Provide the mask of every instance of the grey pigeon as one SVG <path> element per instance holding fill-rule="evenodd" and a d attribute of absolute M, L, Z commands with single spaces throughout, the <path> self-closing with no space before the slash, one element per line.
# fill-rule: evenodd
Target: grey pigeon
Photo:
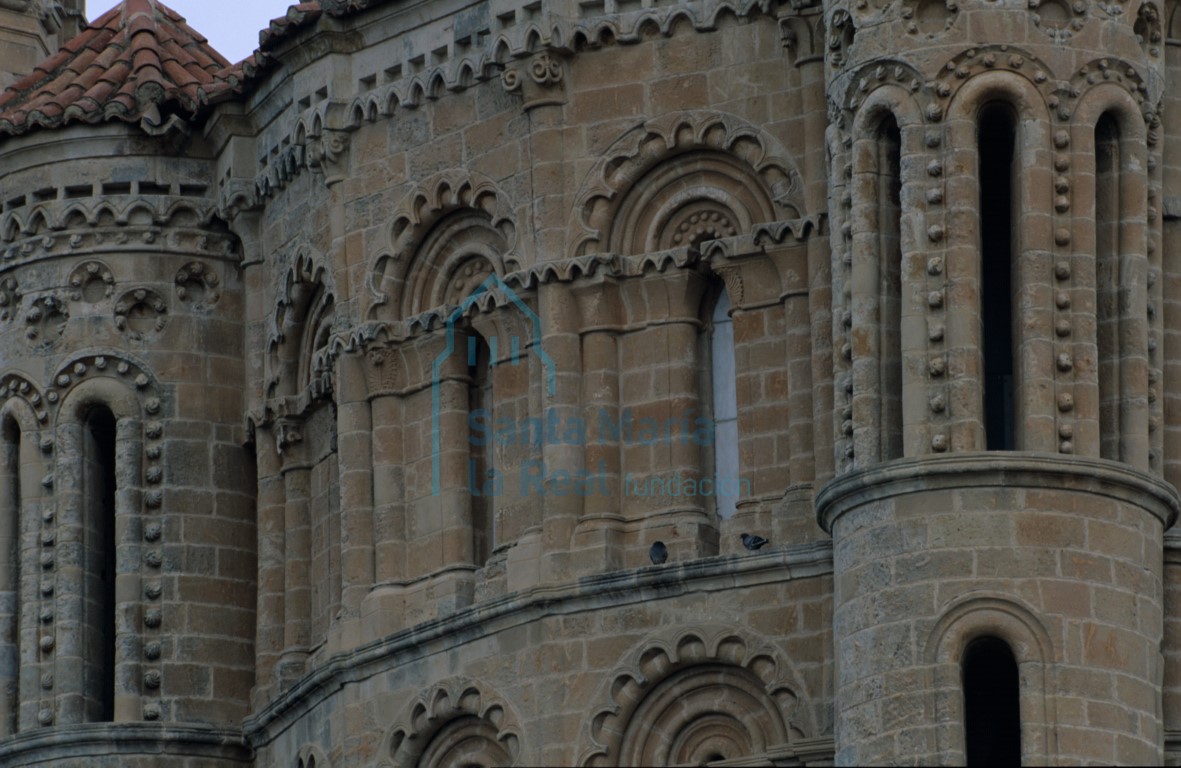
<path fill-rule="evenodd" d="M 760 536 L 754 535 L 747 533 L 743 533 L 740 537 L 745 548 L 750 551 L 755 551 L 769 543 L 767 539 Z"/>
<path fill-rule="evenodd" d="M 665 563 L 668 557 L 668 550 L 666 545 L 661 541 L 656 541 L 651 546 L 649 552 L 650 559 L 653 564 L 658 565 Z"/>

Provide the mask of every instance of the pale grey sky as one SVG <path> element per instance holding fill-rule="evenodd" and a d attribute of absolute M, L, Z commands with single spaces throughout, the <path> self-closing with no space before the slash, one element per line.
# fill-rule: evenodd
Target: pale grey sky
<path fill-rule="evenodd" d="M 205 36 L 220 53 L 233 63 L 244 59 L 257 48 L 259 31 L 267 26 L 270 19 L 282 16 L 288 7 L 298 0 L 163 0 L 164 4 L 184 16 L 192 27 Z M 116 5 L 119 0 L 87 0 L 87 17 L 92 20 Z"/>

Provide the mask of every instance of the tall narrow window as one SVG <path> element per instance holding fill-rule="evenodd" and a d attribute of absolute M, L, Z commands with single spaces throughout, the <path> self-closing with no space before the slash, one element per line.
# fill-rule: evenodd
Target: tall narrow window
<path fill-rule="evenodd" d="M 880 356 L 881 458 L 885 460 L 900 458 L 903 454 L 901 310 L 901 175 L 901 136 L 896 120 L 892 116 L 883 121 L 878 134 L 878 209 L 880 296 Z"/>
<path fill-rule="evenodd" d="M 720 518 L 730 518 L 736 511 L 742 485 L 739 464 L 735 357 L 733 323 L 730 316 L 731 304 L 724 288 L 719 295 L 712 314 L 710 338 L 711 384 L 714 427 L 714 487 L 715 509 Z"/>
<path fill-rule="evenodd" d="M 473 542 L 473 556 L 475 564 L 482 565 L 487 562 L 495 546 L 494 504 L 498 486 L 495 476 L 493 433 L 495 426 L 492 415 L 493 403 L 492 380 L 492 351 L 483 337 L 473 331 L 468 337 L 467 357 L 469 381 L 469 424 L 481 423 L 481 429 L 472 429 L 469 444 L 469 489 L 471 500 L 471 519 Z"/>
<path fill-rule="evenodd" d="M 1102 458 L 1118 460 L 1120 445 L 1120 409 L 1119 310 L 1120 166 L 1119 133 L 1115 119 L 1108 112 L 1100 118 L 1095 129 L 1095 178 L 1096 274 L 1097 304 L 1096 309 L 1099 401 L 1099 424 Z"/>
<path fill-rule="evenodd" d="M 84 567 L 84 649 L 86 661 L 83 672 L 83 688 L 87 703 L 87 720 L 91 722 L 109 722 L 114 720 L 116 615 L 115 590 L 117 545 L 115 519 L 116 479 L 116 420 L 108 408 L 99 406 L 91 409 L 85 418 L 84 489 L 85 496 Z"/>
<path fill-rule="evenodd" d="M 962 665 L 967 766 L 1021 765 L 1021 745 L 1018 668 L 1015 659 L 1007 643 L 995 637 L 981 637 L 970 642 L 965 650 Z"/>
<path fill-rule="evenodd" d="M 1014 235 L 1012 225 L 1013 211 L 1015 123 L 1013 112 L 1005 105 L 991 104 L 981 109 L 978 125 L 978 153 L 980 188 L 980 234 L 982 343 L 985 384 L 984 399 L 986 442 L 988 450 L 1011 450 L 1016 448 L 1014 382 L 1012 278 Z"/>
<path fill-rule="evenodd" d="M 0 531 L 0 738 L 17 733 L 19 708 L 20 630 L 20 514 L 22 503 L 20 480 L 21 430 L 14 420 L 6 419 L 0 432 Z"/>

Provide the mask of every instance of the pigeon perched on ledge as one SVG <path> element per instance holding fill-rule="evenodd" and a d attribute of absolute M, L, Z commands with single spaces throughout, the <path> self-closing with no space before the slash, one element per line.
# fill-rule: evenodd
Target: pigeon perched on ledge
<path fill-rule="evenodd" d="M 652 563 L 656 565 L 664 564 L 667 560 L 668 556 L 668 550 L 666 545 L 661 541 L 656 541 L 650 546 L 649 555 Z"/>
<path fill-rule="evenodd" d="M 768 539 L 763 537 L 747 533 L 743 533 L 740 537 L 745 548 L 750 551 L 755 551 L 769 543 Z"/>

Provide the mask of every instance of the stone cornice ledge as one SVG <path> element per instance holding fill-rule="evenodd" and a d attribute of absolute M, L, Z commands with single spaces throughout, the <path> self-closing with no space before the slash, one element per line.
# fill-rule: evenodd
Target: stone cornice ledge
<path fill-rule="evenodd" d="M 889 462 L 848 473 L 832 481 L 819 491 L 816 501 L 817 519 L 821 527 L 830 533 L 835 519 L 848 510 L 867 503 L 912 493 L 990 487 L 1048 489 L 1100 495 L 1140 506 L 1160 520 L 1166 529 L 1172 526 L 1181 510 L 1181 498 L 1174 487 L 1159 478 L 1122 463 L 1094 458 L 1027 452 L 1002 452 L 998 451 L 909 458 Z"/>
<path fill-rule="evenodd" d="M 40 729 L 0 741 L 0 765 L 7 766 L 65 764 L 85 758 L 112 756 L 135 756 L 215 759 L 227 763 L 253 764 L 254 755 L 241 730 L 237 728 L 158 723 L 101 723 L 64 726 Z"/>
<path fill-rule="evenodd" d="M 1166 532 L 1164 539 L 1164 563 L 1174 565 L 1181 564 L 1181 530 L 1175 528 Z M 1177 733 L 1181 734 L 1181 730 Z"/>
<path fill-rule="evenodd" d="M 359 682 L 394 665 L 402 665 L 488 635 L 547 617 L 629 605 L 703 591 L 721 591 L 832 574 L 832 542 L 823 541 L 809 544 L 596 575 L 584 577 L 572 583 L 538 587 L 484 602 L 444 618 L 432 620 L 347 652 L 337 653 L 244 723 L 244 731 L 254 746 L 265 744 L 288 725 L 347 684 Z"/>

